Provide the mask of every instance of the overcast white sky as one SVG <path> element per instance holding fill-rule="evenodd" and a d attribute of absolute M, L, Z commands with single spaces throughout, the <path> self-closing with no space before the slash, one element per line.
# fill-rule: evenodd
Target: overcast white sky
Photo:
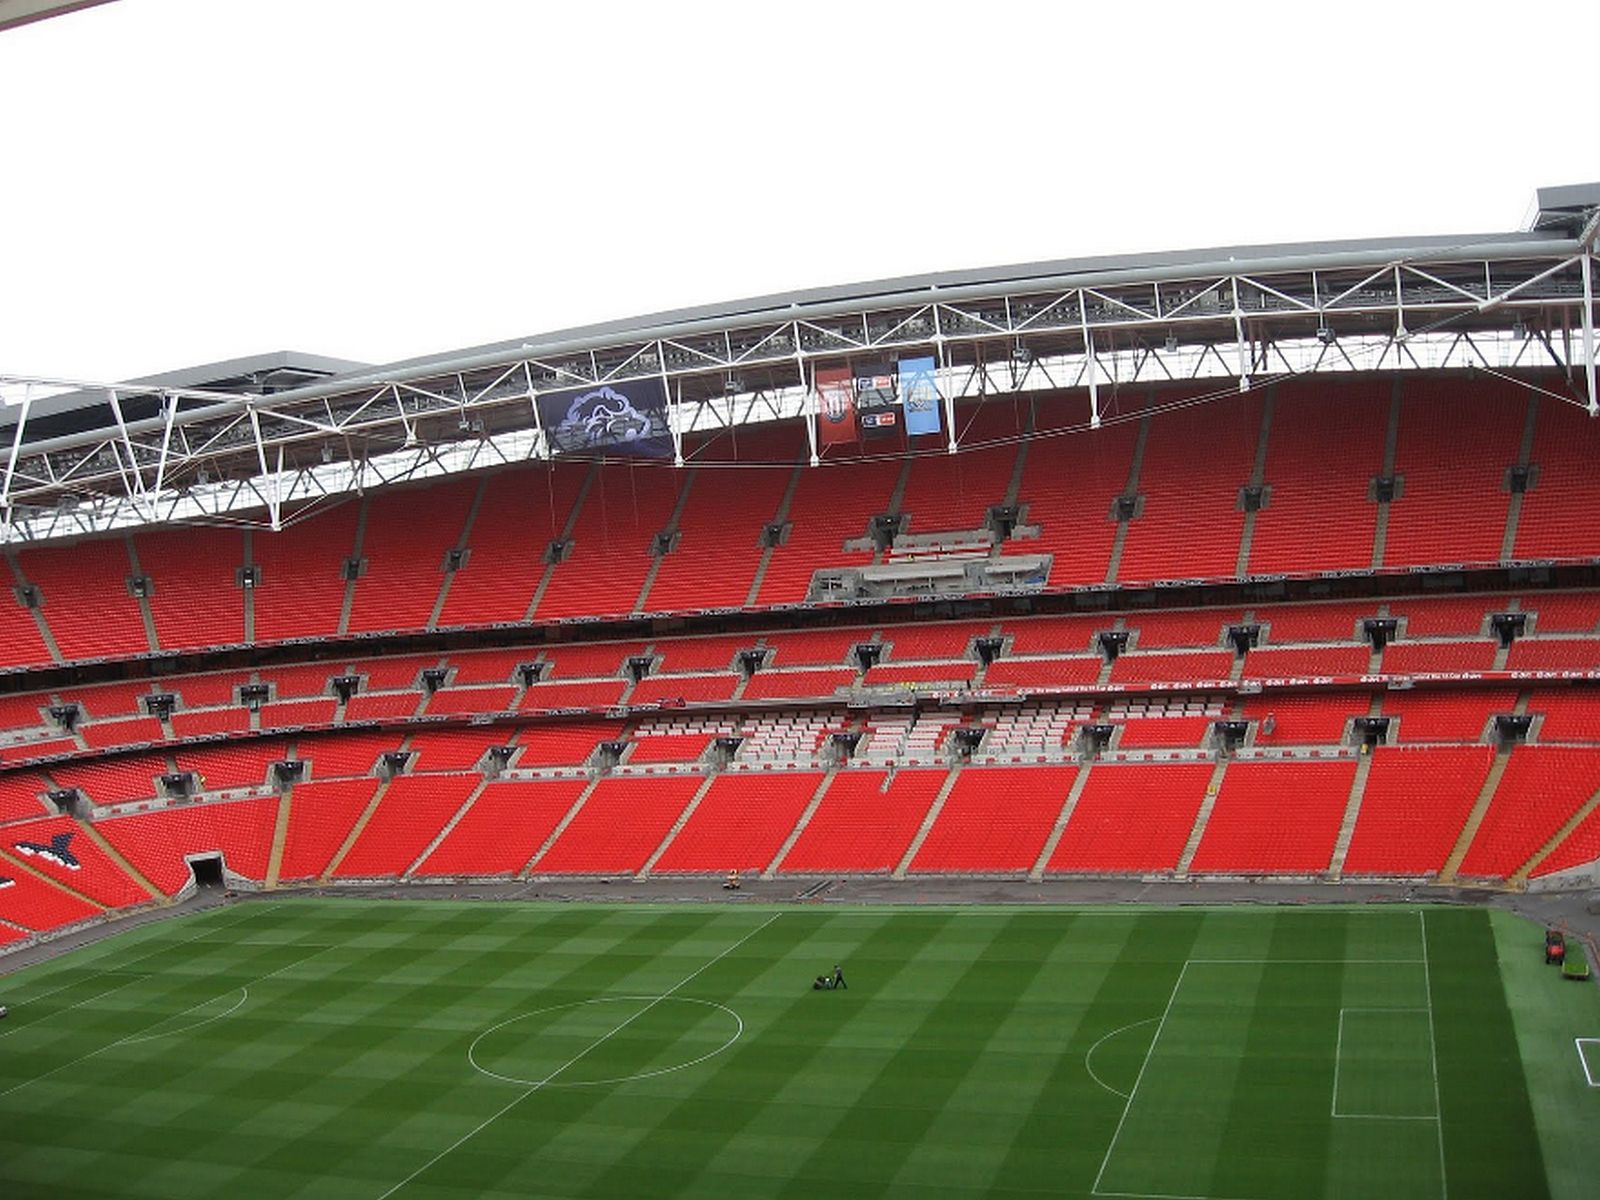
<path fill-rule="evenodd" d="M 1309 239 L 1519 229 L 1537 186 L 1600 179 L 1600 3 L 1092 3 L 912 2 L 541 4 L 501 0 L 121 0 L 0 36 L 0 372 L 110 380 L 284 347 L 375 363 L 684 305 L 908 273 L 1105 253 Z"/>

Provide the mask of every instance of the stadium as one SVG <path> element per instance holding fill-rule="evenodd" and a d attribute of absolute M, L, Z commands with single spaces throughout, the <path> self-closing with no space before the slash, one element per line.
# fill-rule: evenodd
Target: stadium
<path fill-rule="evenodd" d="M 551 1196 L 784 1195 L 1446 1198 L 1591 1195 L 1600 1013 L 1589 975 L 1600 833 L 1600 462 L 1593 282 L 1600 184 L 1542 188 L 1528 227 L 1501 233 L 1176 251 L 883 280 L 640 317 L 379 366 L 282 351 L 119 384 L 4 377 L 0 660 L 0 1176 L 8 1196 Z M 1542 930 L 1519 910 L 1565 933 L 1566 964 L 1541 965 Z"/>

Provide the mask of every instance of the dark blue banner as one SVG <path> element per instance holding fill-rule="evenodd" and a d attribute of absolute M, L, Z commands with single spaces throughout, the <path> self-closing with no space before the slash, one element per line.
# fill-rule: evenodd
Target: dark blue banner
<path fill-rule="evenodd" d="M 666 390 L 660 378 L 606 384 L 539 395 L 537 402 L 540 420 L 554 454 L 604 453 L 631 456 L 670 457 L 673 451 L 667 416 Z"/>

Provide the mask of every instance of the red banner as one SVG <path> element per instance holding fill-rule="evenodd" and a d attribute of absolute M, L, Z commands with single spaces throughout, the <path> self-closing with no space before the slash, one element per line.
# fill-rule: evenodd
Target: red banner
<path fill-rule="evenodd" d="M 853 376 L 849 367 L 817 369 L 814 376 L 818 405 L 818 423 L 819 445 L 826 446 L 854 443 L 858 439 Z"/>

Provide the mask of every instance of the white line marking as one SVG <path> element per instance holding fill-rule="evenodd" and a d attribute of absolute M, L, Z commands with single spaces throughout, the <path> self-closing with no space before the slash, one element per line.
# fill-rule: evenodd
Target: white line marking
<path fill-rule="evenodd" d="M 532 1095 L 665 999 L 742 946 L 777 920 L 781 913 L 776 913 L 760 926 L 751 931 L 679 982 L 555 1069 L 537 1083 L 528 1088 L 380 1195 L 376 1200 L 386 1200 L 444 1158 Z"/>
<path fill-rule="evenodd" d="M 735 1020 L 735 1032 L 723 1044 L 695 1058 L 675 1065 L 613 1078 L 544 1085 L 530 1080 L 504 1075 L 483 1066 L 476 1061 L 475 1053 L 480 1041 L 506 1026 L 545 1013 L 604 1003 L 649 1001 L 653 996 L 624 996 L 598 997 L 540 1009 L 509 1018 L 485 1030 L 474 1039 L 468 1050 L 468 1062 L 482 1074 L 501 1081 L 521 1086 L 588 1087 L 638 1081 L 671 1073 L 697 1065 L 727 1050 L 741 1037 L 744 1030 L 743 1020 L 736 1011 L 718 1002 L 686 997 L 672 997 L 675 1003 L 694 1004 L 723 1011 Z"/>
<path fill-rule="evenodd" d="M 1588 1087 L 1593 1088 L 1600 1087 L 1600 1080 L 1597 1080 L 1590 1068 L 1588 1058 L 1584 1050 L 1584 1045 L 1600 1045 L 1600 1038 L 1576 1037 L 1574 1042 L 1587 1083 Z"/>
<path fill-rule="evenodd" d="M 1097 1194 L 1106 1194 L 1100 1192 L 1100 1183 L 1112 1157 L 1123 1127 L 1148 1066 L 1177 996 L 1180 991 L 1190 963 L 1187 959 L 1180 971 L 1138 1074 L 1090 1192 Z"/>
<path fill-rule="evenodd" d="M 134 1034 L 127 1035 L 86 1054 L 62 1064 L 48 1071 L 14 1085 L 0 1092 L 1 1099 L 32 1084 L 52 1076 L 115 1048 L 143 1040 L 143 1035 L 165 1022 L 187 1015 L 220 997 L 212 996 L 181 1011 L 153 1022 Z M 251 981 L 250 984 L 258 984 L 298 965 L 331 947 L 324 946 L 268 974 Z M 163 1037 L 169 1034 L 159 1034 L 155 1037 Z M 188 1028 L 199 1028 L 198 1024 Z M 247 991 L 248 984 L 242 988 Z"/>
<path fill-rule="evenodd" d="M 1437 1064 L 1437 1055 L 1426 925 L 1426 909 L 1418 909 L 1424 975 L 1425 993 L 1428 1002 L 1427 1006 L 1430 1052 L 1430 1063 L 1436 1112 L 1442 1200 L 1448 1200 L 1448 1187 L 1443 1136 L 1442 1106 L 1440 1098 Z"/>
<path fill-rule="evenodd" d="M 122 1041 L 122 1045 L 133 1045 L 192 1031 L 231 1015 L 250 999 L 248 987 L 241 987 L 239 990 L 241 994 L 240 999 L 224 1012 L 217 1015 L 177 1029 L 131 1037 Z"/>
<path fill-rule="evenodd" d="M 141 974 L 105 991 L 26 1023 L 17 1028 L 11 1029 L 0 1035 L 0 1039 L 24 1032 L 53 1017 L 91 1003 L 150 976 Z M 28 1003 L 37 1003 L 37 999 Z"/>
<path fill-rule="evenodd" d="M 1093 1069 L 1091 1060 L 1094 1053 L 1104 1042 L 1127 1030 L 1143 1025 L 1156 1022 L 1159 1018 L 1151 1017 L 1127 1024 L 1104 1035 L 1093 1044 L 1085 1054 L 1084 1059 L 1087 1072 L 1103 1089 L 1127 1100 L 1131 1099 L 1130 1093 L 1124 1093 L 1104 1082 Z"/>

